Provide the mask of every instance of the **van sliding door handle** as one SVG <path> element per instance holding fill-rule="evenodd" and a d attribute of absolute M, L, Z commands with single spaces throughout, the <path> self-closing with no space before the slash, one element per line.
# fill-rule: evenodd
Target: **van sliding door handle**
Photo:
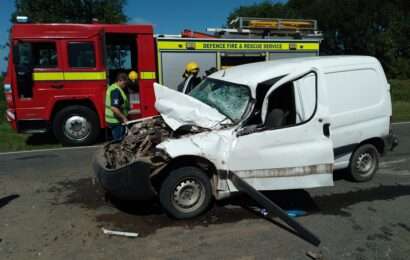
<path fill-rule="evenodd" d="M 330 137 L 330 123 L 325 123 L 323 126 L 323 133 L 326 137 Z"/>

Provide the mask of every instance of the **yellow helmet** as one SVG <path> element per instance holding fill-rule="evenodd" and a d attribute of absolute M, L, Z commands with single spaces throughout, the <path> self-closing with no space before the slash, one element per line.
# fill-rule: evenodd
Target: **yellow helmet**
<path fill-rule="evenodd" d="M 190 73 L 197 72 L 198 72 L 200 68 L 199 69 L 199 65 L 195 62 L 189 62 L 186 66 L 185 68 L 186 72 Z"/>
<path fill-rule="evenodd" d="M 134 82 L 137 78 L 138 80 L 138 73 L 134 71 L 130 71 L 128 75 L 129 79 Z"/>

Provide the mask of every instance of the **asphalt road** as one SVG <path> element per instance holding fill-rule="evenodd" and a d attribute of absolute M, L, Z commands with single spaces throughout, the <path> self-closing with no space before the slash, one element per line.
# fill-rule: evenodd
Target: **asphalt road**
<path fill-rule="evenodd" d="M 321 253 L 324 259 L 408 259 L 410 254 L 410 124 L 395 126 L 395 132 L 400 136 L 400 145 L 396 151 L 384 157 L 378 175 L 369 183 L 353 183 L 346 179 L 343 172 L 335 174 L 335 187 L 302 191 L 274 192 L 267 194 L 285 209 L 302 209 L 309 213 L 296 219 L 315 234 L 323 241 L 319 247 L 314 247 L 290 231 L 278 219 L 266 220 L 253 210 L 254 204 L 245 197 L 237 197 L 214 206 L 210 212 L 196 220 L 178 221 L 167 218 L 157 204 L 106 202 L 103 194 L 92 181 L 91 162 L 94 148 L 88 148 L 0 155 L 0 259 L 195 259 L 308 259 L 306 252 Z M 101 227 L 139 233 L 141 237 L 132 239 L 105 235 L 101 232 Z"/>

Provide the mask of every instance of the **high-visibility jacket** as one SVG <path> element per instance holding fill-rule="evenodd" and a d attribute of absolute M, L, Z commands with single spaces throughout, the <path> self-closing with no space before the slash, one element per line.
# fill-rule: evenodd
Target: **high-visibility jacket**
<path fill-rule="evenodd" d="M 130 107 L 129 101 L 127 96 L 121 87 L 120 87 L 115 83 L 108 87 L 108 88 L 106 92 L 105 109 L 105 117 L 106 123 L 113 124 L 119 124 L 121 123 L 119 119 L 115 116 L 113 111 L 111 109 L 111 95 L 113 91 L 118 89 L 120 92 L 123 99 L 123 103 L 121 107 L 121 110 L 124 115 L 127 116 L 129 111 Z"/>

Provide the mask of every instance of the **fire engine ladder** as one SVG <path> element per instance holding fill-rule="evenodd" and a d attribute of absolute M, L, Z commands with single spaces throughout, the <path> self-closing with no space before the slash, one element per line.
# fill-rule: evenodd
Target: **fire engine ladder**
<path fill-rule="evenodd" d="M 229 178 L 238 190 L 246 194 L 259 204 L 260 206 L 264 207 L 267 211 L 273 215 L 275 215 L 295 230 L 298 235 L 307 241 L 316 246 L 320 245 L 320 239 L 294 219 L 289 216 L 286 212 L 264 195 L 260 192 L 255 189 L 245 181 L 232 172 L 230 172 Z"/>
<path fill-rule="evenodd" d="M 243 38 L 244 37 L 254 38 L 256 37 L 267 38 L 275 36 L 311 37 L 315 37 L 319 38 L 323 36 L 318 29 L 316 20 L 294 19 L 266 18 L 238 17 L 230 21 L 229 28 L 209 28 L 206 30 L 222 37 L 230 37 L 234 36 Z"/>

